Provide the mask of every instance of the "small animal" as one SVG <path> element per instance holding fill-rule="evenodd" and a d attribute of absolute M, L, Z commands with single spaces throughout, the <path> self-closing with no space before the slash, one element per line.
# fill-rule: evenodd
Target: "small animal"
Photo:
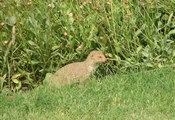
<path fill-rule="evenodd" d="M 56 73 L 52 74 L 50 78 L 51 78 L 51 82 L 55 85 L 65 85 L 75 83 L 82 83 L 84 84 L 91 74 L 92 75 L 100 63 L 102 63 L 106 61 L 107 60 L 105 56 L 102 52 L 95 50 L 93 51 L 91 51 L 86 60 L 82 62 L 77 62 L 69 64 L 59 69 Z"/>

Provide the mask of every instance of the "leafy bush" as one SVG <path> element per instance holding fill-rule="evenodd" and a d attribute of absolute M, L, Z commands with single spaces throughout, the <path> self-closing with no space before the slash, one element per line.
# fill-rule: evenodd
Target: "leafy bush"
<path fill-rule="evenodd" d="M 94 49 L 98 49 L 106 53 L 108 61 L 101 69 L 105 68 L 105 73 L 113 72 L 115 73 L 118 71 L 122 72 L 142 67 L 151 68 L 158 66 L 159 68 L 162 64 L 173 63 L 175 56 L 174 44 L 175 38 L 175 29 L 174 6 L 173 1 L 168 1 L 158 0 L 152 1 L 148 0 L 144 1 L 144 0 L 139 1 L 131 0 L 118 1 L 112 0 L 87 1 L 81 0 L 71 2 L 67 0 L 63 2 L 61 0 L 43 1 L 40 0 L 36 1 L 13 0 L 15 1 L 0 1 L 0 48 L 0 65 L 1 87 L 7 87 L 14 91 L 26 87 L 34 87 L 41 83 L 47 72 L 54 72 L 61 66 L 71 62 L 84 60 L 89 52 Z M 15 28 L 15 35 L 13 34 L 12 29 Z"/>

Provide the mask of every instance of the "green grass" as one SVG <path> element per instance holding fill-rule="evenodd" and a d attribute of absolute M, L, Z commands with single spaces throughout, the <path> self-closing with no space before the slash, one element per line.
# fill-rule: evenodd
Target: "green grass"
<path fill-rule="evenodd" d="M 90 120 L 101 119 L 105 120 L 109 119 L 114 120 L 152 120 L 171 120 L 175 119 L 175 70 L 172 68 L 163 68 L 150 71 L 145 71 L 134 73 L 123 74 L 112 76 L 108 76 L 102 79 L 93 79 L 89 81 L 87 85 L 83 86 L 73 85 L 60 88 L 49 88 L 46 86 L 41 86 L 31 91 L 23 93 L 15 93 L 10 97 L 5 96 L 2 94 L 0 94 L 0 119 L 5 120 L 12 120 L 10 119 L 19 120 L 25 120 L 23 119 L 32 120 L 30 119 L 39 120 L 51 120 L 66 119 L 73 120 L 77 119 L 82 120 Z"/>
<path fill-rule="evenodd" d="M 175 5 L 173 1 L 157 0 L 153 1 L 143 0 L 142 1 L 128 0 L 117 1 L 115 0 L 107 1 L 105 0 L 89 2 L 80 0 L 64 1 L 59 0 L 45 1 L 40 0 L 36 1 L 14 0 L 16 1 L 1 0 L 0 3 L 0 93 L 0 119 L 6 120 L 17 119 L 21 120 L 28 119 L 47 119 L 82 119 L 113 119 L 136 119 L 140 120 L 149 119 L 175 119 L 175 84 L 174 80 L 175 76 L 175 70 L 171 68 L 165 68 L 146 72 L 147 68 L 151 69 L 161 65 L 174 63 L 175 59 L 175 19 L 174 15 L 175 11 Z M 25 87 L 33 88 L 41 84 L 47 72 L 48 73 L 53 73 L 64 65 L 72 62 L 84 60 L 90 51 L 95 49 L 101 50 L 107 56 L 108 61 L 100 67 L 99 72 L 103 77 L 111 72 L 116 73 L 126 73 L 130 71 L 144 68 L 145 70 L 138 73 L 129 73 L 126 75 L 122 74 L 113 76 L 108 76 L 101 80 L 93 79 L 85 86 L 79 86 L 75 85 L 59 88 L 49 88 L 46 86 L 41 86 L 25 93 L 13 93 L 10 97 L 4 96 L 9 93 L 9 89 L 14 92 L 19 91 Z"/>

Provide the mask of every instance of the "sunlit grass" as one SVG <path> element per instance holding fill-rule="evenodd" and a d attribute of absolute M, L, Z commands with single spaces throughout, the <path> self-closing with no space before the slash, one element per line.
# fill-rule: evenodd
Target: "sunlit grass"
<path fill-rule="evenodd" d="M 169 63 L 173 63 L 175 55 L 174 45 L 174 19 L 175 7 L 172 1 L 166 2 L 168 1 L 158 0 L 152 1 L 148 0 L 144 1 L 125 0 L 121 1 L 110 0 L 92 1 L 63 1 L 57 0 L 47 1 L 35 0 L 23 1 L 19 0 L 11 1 L 0 1 L 0 69 L 0 77 L 5 76 L 6 84 L 3 85 L 13 91 L 16 91 L 20 82 L 22 83 L 22 87 L 26 85 L 30 87 L 38 86 L 43 80 L 47 72 L 52 73 L 64 65 L 72 62 L 84 60 L 91 50 L 98 49 L 105 53 L 109 60 L 101 67 L 100 72 L 102 74 L 109 74 L 109 72 L 124 72 L 143 67 L 148 68 L 152 68 Z M 15 41 L 13 45 L 9 46 L 12 40 L 12 26 L 16 27 Z M 14 78 L 19 82 L 16 83 L 11 79 L 18 74 L 18 78 Z"/>
<path fill-rule="evenodd" d="M 159 119 L 165 120 L 170 119 L 175 119 L 175 90 L 175 70 L 172 68 L 164 68 L 146 72 L 148 71 L 143 71 L 138 73 L 134 73 L 122 74 L 113 76 L 109 76 L 102 79 L 94 79 L 90 80 L 86 86 L 80 86 L 76 85 L 68 86 L 60 88 L 49 88 L 46 86 L 41 86 L 31 91 L 24 93 L 17 93 L 7 97 L 0 94 L 0 119 L 22 119 L 54 119 L 52 120 L 61 119 L 84 119 L 88 120 L 95 119 L 115 119 L 119 120 L 128 119 L 154 120 Z"/>

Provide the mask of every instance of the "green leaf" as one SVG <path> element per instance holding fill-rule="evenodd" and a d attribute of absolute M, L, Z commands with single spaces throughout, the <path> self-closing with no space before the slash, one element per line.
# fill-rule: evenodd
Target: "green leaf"
<path fill-rule="evenodd" d="M 171 13 L 168 19 L 167 25 L 169 26 L 171 22 L 173 17 L 173 13 Z"/>
<path fill-rule="evenodd" d="M 74 20 L 74 18 L 73 17 L 69 17 L 69 23 L 72 24 L 73 24 Z"/>
<path fill-rule="evenodd" d="M 143 46 L 139 46 L 139 48 L 138 46 L 136 52 L 139 53 L 141 51 L 142 47 Z"/>
<path fill-rule="evenodd" d="M 37 61 L 31 60 L 31 64 L 33 65 L 41 63 L 39 62 L 41 61 Z"/>
<path fill-rule="evenodd" d="M 33 46 L 37 46 L 36 45 L 33 41 L 28 41 L 29 44 Z"/>
<path fill-rule="evenodd" d="M 141 34 L 142 33 L 141 29 L 139 29 L 135 32 L 135 36 L 137 36 Z"/>
<path fill-rule="evenodd" d="M 40 47 L 35 43 L 33 41 L 29 40 L 28 43 L 32 46 L 38 48 Z"/>
<path fill-rule="evenodd" d="M 168 35 L 175 34 L 175 29 L 172 30 L 168 33 Z"/>
<path fill-rule="evenodd" d="M 10 18 L 9 16 L 8 23 L 9 25 L 13 26 L 14 24 L 15 22 L 16 24 L 16 17 L 15 16 L 11 16 Z"/>
<path fill-rule="evenodd" d="M 52 49 L 53 51 L 60 48 L 60 46 L 56 45 L 52 47 Z"/>
<path fill-rule="evenodd" d="M 149 55 L 147 52 L 143 51 L 142 54 L 144 57 L 148 57 Z"/>
<path fill-rule="evenodd" d="M 163 14 L 162 20 L 167 21 L 168 21 L 169 17 L 166 13 L 164 16 Z"/>
<path fill-rule="evenodd" d="M 153 64 L 149 63 L 147 63 L 146 66 L 149 67 L 153 67 Z"/>
<path fill-rule="evenodd" d="M 17 90 L 21 88 L 22 84 L 21 81 L 20 81 L 17 79 L 13 79 L 11 80 L 15 83 L 15 87 Z"/>
<path fill-rule="evenodd" d="M 156 19 L 159 19 L 161 17 L 162 13 L 156 13 L 155 16 L 156 14 Z"/>
<path fill-rule="evenodd" d="M 121 58 L 117 55 L 115 55 L 115 59 L 119 64 L 121 62 Z"/>
<path fill-rule="evenodd" d="M 30 23 L 34 28 L 38 27 L 38 23 L 34 16 L 34 14 L 32 14 L 30 18 L 29 16 L 29 19 L 28 19 Z"/>
<path fill-rule="evenodd" d="M 175 57 L 175 50 L 173 50 L 173 55 L 171 56 Z"/>
<path fill-rule="evenodd" d="M 15 88 L 18 90 L 21 88 L 22 84 L 20 81 L 19 85 L 18 83 Z"/>
<path fill-rule="evenodd" d="M 12 79 L 15 79 L 20 77 L 22 75 L 20 74 L 16 74 L 12 76 Z"/>
<path fill-rule="evenodd" d="M 21 1 L 19 0 L 13 0 L 16 2 L 16 6 L 20 6 L 21 4 L 20 5 Z"/>
<path fill-rule="evenodd" d="M 112 58 L 114 56 L 110 53 L 109 52 L 108 57 Z"/>
<path fill-rule="evenodd" d="M 116 53 L 117 51 L 118 53 L 121 52 L 121 46 L 118 42 L 115 46 Z"/>
<path fill-rule="evenodd" d="M 12 80 L 15 84 L 19 84 L 20 81 L 17 79 L 12 79 Z"/>

